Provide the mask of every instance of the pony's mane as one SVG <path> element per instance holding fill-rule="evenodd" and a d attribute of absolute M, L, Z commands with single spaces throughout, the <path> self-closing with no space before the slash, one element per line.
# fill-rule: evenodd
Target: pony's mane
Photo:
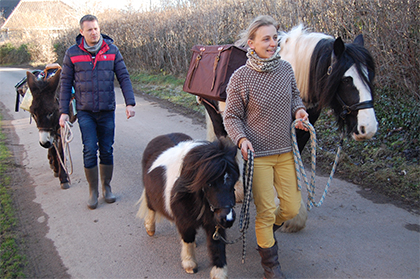
<path fill-rule="evenodd" d="M 280 38 L 279 44 L 280 43 L 281 50 L 280 52 L 282 59 L 287 61 L 291 64 L 295 74 L 299 91 L 304 102 L 308 102 L 309 80 L 309 61 L 311 61 L 311 57 L 317 43 L 322 39 L 333 38 L 333 37 L 322 33 L 310 32 L 301 24 L 286 33 L 284 32 L 279 32 Z M 297 52 L 300 55 L 296 55 Z"/>
<path fill-rule="evenodd" d="M 197 192 L 201 191 L 203 187 L 208 187 L 207 183 L 217 180 L 219 177 L 224 175 L 228 169 L 237 173 L 240 173 L 236 161 L 236 154 L 237 150 L 236 146 L 227 139 L 221 137 L 221 139 L 198 146 L 190 150 L 190 152 L 185 156 L 181 172 L 182 185 L 186 185 L 187 192 Z"/>

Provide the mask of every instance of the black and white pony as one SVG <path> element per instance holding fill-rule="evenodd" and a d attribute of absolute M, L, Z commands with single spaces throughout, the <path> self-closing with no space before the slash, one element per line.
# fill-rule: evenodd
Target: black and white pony
<path fill-rule="evenodd" d="M 39 133 L 39 141 L 40 145 L 48 150 L 48 157 L 50 165 L 54 172 L 54 175 L 58 177 L 60 181 L 60 185 L 62 189 L 67 189 L 70 187 L 69 182 L 69 177 L 60 163 L 59 155 L 63 159 L 63 149 L 60 132 L 59 119 L 58 89 L 60 80 L 61 67 L 60 67 L 50 71 L 46 68 L 45 72 L 39 72 L 38 76 L 31 72 L 27 71 L 27 84 L 32 94 L 33 99 L 30 107 L 29 108 L 31 115 L 36 122 Z"/>
<path fill-rule="evenodd" d="M 155 223 L 158 214 L 175 223 L 182 240 L 182 249 L 181 254 L 182 266 L 188 274 L 197 272 L 197 263 L 195 255 L 195 239 L 198 228 L 203 227 L 207 235 L 207 246 L 213 267 L 210 274 L 210 278 L 227 278 L 225 243 L 221 240 L 213 239 L 213 234 L 217 231 L 222 237 L 226 237 L 225 229 L 230 228 L 235 220 L 235 213 L 233 209 L 235 202 L 234 186 L 239 177 L 239 169 L 236 160 L 237 148 L 229 140 L 222 138 L 213 142 L 203 141 L 195 141 L 187 135 L 179 133 L 158 136 L 149 142 L 143 154 L 142 162 L 144 191 L 139 201 L 140 207 L 137 216 L 143 218 L 147 233 L 152 237 L 155 232 Z"/>
<path fill-rule="evenodd" d="M 377 130 L 377 122 L 373 106 L 373 81 L 375 74 L 374 60 L 364 45 L 363 35 L 357 36 L 353 43 L 344 43 L 340 37 L 335 39 L 331 36 L 321 33 L 309 32 L 300 24 L 287 33 L 281 32 L 279 36 L 280 53 L 282 58 L 291 64 L 295 73 L 297 84 L 308 113 L 310 122 L 313 126 L 321 114 L 323 108 L 330 108 L 334 111 L 339 129 L 357 141 L 372 139 Z M 224 128 L 221 114 L 224 110 L 225 103 L 208 100 L 201 102 L 205 107 L 207 112 L 207 138 L 222 137 L 227 135 Z M 300 212 L 295 218 L 286 222 L 281 231 L 295 232 L 304 228 L 307 218 L 306 208 L 302 200 Z M 308 132 L 297 130 L 297 135 L 299 150 L 302 151 L 310 136 Z"/>

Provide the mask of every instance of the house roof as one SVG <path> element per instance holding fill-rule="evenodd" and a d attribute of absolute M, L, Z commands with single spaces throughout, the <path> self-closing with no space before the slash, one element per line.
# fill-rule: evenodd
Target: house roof
<path fill-rule="evenodd" d="M 5 29 L 9 31 L 26 30 L 53 30 L 68 29 L 69 27 L 73 28 L 76 23 L 77 26 L 78 19 L 75 8 L 74 9 L 60 0 L 21 0 L 12 13 L 5 22 L 1 28 L 3 30 Z"/>
<path fill-rule="evenodd" d="M 19 2 L 19 0 L 1 0 L 0 3 L 0 12 L 3 12 L 3 15 L 5 19 L 7 19 Z"/>

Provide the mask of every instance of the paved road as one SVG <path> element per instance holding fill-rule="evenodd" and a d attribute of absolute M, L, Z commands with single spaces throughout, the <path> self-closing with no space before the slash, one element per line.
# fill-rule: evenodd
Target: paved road
<path fill-rule="evenodd" d="M 46 151 L 38 143 L 37 129 L 34 122 L 30 123 L 29 114 L 23 111 L 14 113 L 15 92 L 13 85 L 26 74 L 22 69 L 0 68 L 0 101 L 3 115 L 9 115 L 3 123 L 3 128 L 13 128 L 18 138 L 18 145 L 23 147 L 22 166 L 31 179 L 27 191 L 34 191 L 33 201 L 43 209 L 32 220 L 45 228 L 45 239 L 52 243 L 49 254 L 60 258 L 71 278 L 209 278 L 210 267 L 207 255 L 204 232 L 200 231 L 197 241 L 197 256 L 200 271 L 194 275 L 187 275 L 181 267 L 179 238 L 175 227 L 166 220 L 158 224 L 155 237 L 148 237 L 141 221 L 136 219 L 137 203 L 142 191 L 141 174 L 141 154 L 148 141 L 158 135 L 171 132 L 184 132 L 196 139 L 204 139 L 206 134 L 202 125 L 196 124 L 190 119 L 162 107 L 156 103 L 137 97 L 136 117 L 126 121 L 120 90 L 117 90 L 118 102 L 116 114 L 115 172 L 112 184 L 118 202 L 108 205 L 101 199 L 96 210 L 89 210 L 86 205 L 88 191 L 83 172 L 80 134 L 77 123 L 73 129 L 74 139 L 70 144 L 74 167 L 71 188 L 67 190 L 60 190 L 58 179 L 53 177 L 46 158 Z M 276 234 L 280 245 L 279 258 L 286 276 L 290 278 L 419 278 L 420 257 L 419 216 L 388 203 L 377 203 L 362 197 L 360 189 L 355 185 L 335 179 L 323 206 L 310 211 L 306 229 L 297 234 Z M 227 246 L 229 278 L 263 278 L 252 226 L 248 232 L 248 239 L 246 263 L 241 263 L 242 242 Z M 228 233 L 230 239 L 237 238 L 239 234 L 237 223 Z M 317 185 L 325 185 L 326 178 L 317 176 Z M 254 220 L 255 208 L 251 207 L 251 221 Z M 236 208 L 239 217 L 240 206 Z"/>

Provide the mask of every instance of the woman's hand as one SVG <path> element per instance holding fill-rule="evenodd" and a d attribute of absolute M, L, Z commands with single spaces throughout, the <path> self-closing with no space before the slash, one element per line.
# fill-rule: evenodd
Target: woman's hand
<path fill-rule="evenodd" d="M 296 128 L 303 130 L 308 131 L 308 129 L 304 127 L 303 122 L 308 121 L 308 114 L 305 109 L 300 109 L 296 111 L 295 115 L 295 119 L 299 121 L 295 127 Z"/>
<path fill-rule="evenodd" d="M 247 161 L 248 159 L 248 149 L 250 149 L 253 153 L 254 151 L 254 150 L 251 143 L 248 139 L 244 138 L 242 138 L 239 140 L 239 144 L 238 144 L 241 150 L 241 153 L 244 160 Z"/>

